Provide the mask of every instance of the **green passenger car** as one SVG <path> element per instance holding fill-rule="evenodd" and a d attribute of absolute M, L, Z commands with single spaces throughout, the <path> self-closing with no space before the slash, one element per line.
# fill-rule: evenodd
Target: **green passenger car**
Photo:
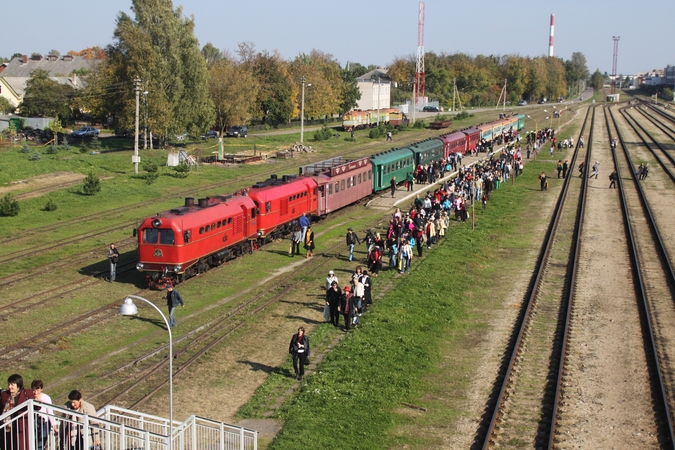
<path fill-rule="evenodd" d="M 428 164 L 433 161 L 435 162 L 444 159 L 444 142 L 437 138 L 432 138 L 413 144 L 407 148 L 415 154 L 415 164 L 416 166 Z"/>
<path fill-rule="evenodd" d="M 525 120 L 526 116 L 524 114 L 520 114 L 519 116 L 518 114 L 518 130 L 522 130 L 525 126 Z"/>
<path fill-rule="evenodd" d="M 391 179 L 395 176 L 397 184 L 403 182 L 410 171 L 414 173 L 415 163 L 412 152 L 407 148 L 399 149 L 393 148 L 393 149 L 371 156 L 370 161 L 372 165 L 373 179 L 373 191 L 376 192 L 389 188 Z"/>

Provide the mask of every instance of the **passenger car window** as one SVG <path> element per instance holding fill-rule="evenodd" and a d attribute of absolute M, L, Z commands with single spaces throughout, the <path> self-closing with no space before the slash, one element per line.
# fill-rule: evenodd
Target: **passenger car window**
<path fill-rule="evenodd" d="M 345 179 L 341 180 L 341 190 L 344 190 L 345 188 L 345 180 L 343 180 Z"/>

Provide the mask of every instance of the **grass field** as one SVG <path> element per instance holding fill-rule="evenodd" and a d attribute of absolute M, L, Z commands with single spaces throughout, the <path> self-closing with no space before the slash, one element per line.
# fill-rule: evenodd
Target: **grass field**
<path fill-rule="evenodd" d="M 522 257 L 539 238 L 527 220 L 538 207 L 537 175 L 543 170 L 553 171 L 556 162 L 541 159 L 525 165 L 525 176 L 495 192 L 486 211 L 476 211 L 477 227 L 472 233 L 466 224 L 452 224 L 447 239 L 421 260 L 414 260 L 412 272 L 402 278 L 389 270 L 375 280 L 377 286 L 393 286 L 366 317 L 361 328 L 344 339 L 335 351 L 331 352 L 299 393 L 291 398 L 275 413 L 285 427 L 270 448 L 429 448 L 438 445 L 439 437 L 426 432 L 462 415 L 461 395 L 478 355 L 469 355 L 454 365 L 451 358 L 467 348 L 466 336 L 487 326 L 485 312 L 499 301 L 499 281 L 516 265 L 526 264 Z M 46 242 L 115 221 L 134 220 L 180 203 L 183 191 L 199 192 L 200 197 L 211 193 L 201 186 L 226 181 L 226 187 L 213 189 L 213 194 L 233 191 L 251 183 L 240 181 L 246 175 L 265 177 L 285 162 L 239 167 L 202 166 L 184 180 L 171 176 L 172 170 L 164 166 L 167 150 L 141 151 L 142 158 L 158 163 L 162 174 L 153 185 L 133 174 L 129 149 L 97 155 L 82 154 L 75 148 L 31 162 L 18 148 L 0 150 L 3 163 L 0 175 L 2 185 L 39 174 L 66 171 L 85 173 L 91 170 L 102 176 L 103 192 L 94 196 L 82 196 L 76 187 L 56 190 L 48 195 L 60 206 L 55 212 L 42 211 L 47 195 L 21 202 L 20 216 L 1 219 L 0 238 L 120 206 L 135 206 L 110 217 L 30 237 L 30 242 Z M 56 343 L 37 360 L 17 362 L 16 367 L 0 368 L 0 379 L 19 369 L 25 378 L 38 377 L 51 380 L 50 393 L 57 397 L 75 384 L 91 391 L 102 385 L 101 374 L 164 342 L 165 334 L 154 321 L 115 318 L 93 329 Z M 182 318 L 177 337 L 236 306 L 226 300 L 287 264 L 279 255 L 287 251 L 286 242 L 277 242 L 250 258 L 243 258 L 185 285 L 180 291 L 191 300 L 189 316 Z M 64 261 L 63 267 L 14 288 L 11 295 L 18 297 L 49 287 L 58 273 L 82 271 L 83 262 L 68 260 L 90 250 L 89 264 L 102 264 L 105 244 L 129 236 L 131 229 L 56 250 L 45 256 L 22 261 L 2 269 L 2 275 L 52 261 Z M 100 286 L 33 312 L 56 324 L 72 314 L 124 295 L 138 280 L 132 274 L 111 286 Z M 262 417 L 275 399 L 275 393 L 293 384 L 287 376 L 290 363 L 287 359 L 277 371 L 272 371 L 250 401 L 240 410 L 240 417 Z M 330 218 L 316 227 L 323 245 L 344 240 L 344 223 L 363 228 L 383 213 L 353 208 Z M 364 156 L 389 148 L 383 140 L 374 143 L 363 130 L 354 142 L 337 139 L 313 143 L 319 160 L 355 150 Z M 255 146 L 285 146 L 297 140 L 297 134 L 233 140 L 239 152 Z M 3 328 L 3 336 L 30 335 L 31 316 L 24 316 Z M 395 146 L 440 134 L 429 130 L 404 132 L 395 136 Z M 331 326 L 318 325 L 312 332 L 312 343 L 326 343 L 336 336 Z M 453 123 L 453 130 L 493 118 L 494 111 Z M 400 402 L 429 407 L 426 414 L 411 414 Z M 255 323 L 232 338 L 247 340 Z M 2 254 L 27 244 L 12 242 L 2 250 Z M 303 165 L 304 157 L 289 161 L 288 168 Z M 132 245 L 122 251 L 122 259 L 134 256 Z M 535 107 L 525 112 L 536 117 L 546 114 Z M 87 366 L 101 359 L 105 360 L 95 371 Z M 119 351 L 133 345 L 133 356 Z M 199 144 L 202 151 L 209 151 L 210 142 Z M 346 272 L 354 265 L 343 263 Z M 307 279 L 308 288 L 316 282 Z M 530 120 L 527 129 L 535 129 Z"/>

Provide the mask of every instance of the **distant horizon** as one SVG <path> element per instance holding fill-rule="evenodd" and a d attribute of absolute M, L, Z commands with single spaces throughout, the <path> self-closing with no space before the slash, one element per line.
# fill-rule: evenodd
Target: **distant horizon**
<path fill-rule="evenodd" d="M 440 0 L 427 0 L 426 5 L 425 32 L 425 52 L 493 56 L 518 55 L 532 57 L 547 56 L 550 15 L 555 13 L 555 40 L 554 55 L 568 61 L 574 51 L 585 55 L 589 72 L 612 73 L 613 36 L 620 36 L 616 74 L 634 75 L 675 64 L 675 55 L 664 54 L 657 43 L 669 43 L 670 18 L 675 14 L 675 1 L 649 0 L 640 4 L 645 10 L 663 12 L 649 18 L 649 36 L 634 23 L 635 10 L 615 8 L 616 3 L 603 0 L 591 3 L 574 0 L 549 2 L 545 5 L 529 0 L 516 0 L 504 15 L 484 14 L 474 20 L 476 12 L 494 9 L 494 3 L 483 0 L 466 4 L 453 4 Z M 201 48 L 210 41 L 216 48 L 235 56 L 238 42 L 252 42 L 257 51 L 278 52 L 286 61 L 315 49 L 332 55 L 343 67 L 349 62 L 386 67 L 397 57 L 415 56 L 417 48 L 417 1 L 398 2 L 396 8 L 391 8 L 391 3 L 380 0 L 359 4 L 357 8 L 344 8 L 317 4 L 308 0 L 296 0 L 288 4 L 269 0 L 250 0 L 245 7 L 232 3 L 215 4 L 206 0 L 173 1 L 174 9 L 183 4 L 183 15 L 195 19 L 195 34 Z M 69 1 L 68 8 L 49 0 L 36 0 L 35 5 L 40 14 L 26 13 L 24 6 L 14 2 L 5 6 L 7 17 L 20 17 L 24 14 L 31 14 L 30 26 L 38 30 L 55 30 L 55 32 L 25 33 L 26 21 L 13 19 L 2 25 L 6 35 L 22 37 L 0 41 L 0 56 L 8 58 L 14 53 L 47 55 L 52 48 L 63 54 L 96 46 L 104 48 L 112 42 L 118 14 L 124 12 L 130 15 L 131 0 L 111 0 L 104 2 Z"/>

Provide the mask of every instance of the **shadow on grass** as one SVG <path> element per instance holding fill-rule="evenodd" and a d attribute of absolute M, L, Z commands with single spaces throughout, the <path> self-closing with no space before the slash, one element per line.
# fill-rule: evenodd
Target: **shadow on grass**
<path fill-rule="evenodd" d="M 284 317 L 287 319 L 301 321 L 307 324 L 314 324 L 319 325 L 317 324 L 322 324 L 325 322 L 322 320 L 320 321 L 312 319 L 305 317 L 293 315 L 288 315 Z M 323 307 L 320 307 L 321 311 L 323 311 Z"/>
<path fill-rule="evenodd" d="M 252 361 L 244 360 L 239 360 L 238 363 L 245 364 L 249 365 L 253 371 L 262 371 L 268 374 L 278 374 L 287 377 L 294 376 L 290 369 L 286 369 L 279 367 L 275 367 Z"/>
<path fill-rule="evenodd" d="M 153 325 L 166 330 L 166 325 L 163 320 L 158 319 L 154 318 L 150 318 L 137 315 L 133 315 L 135 316 L 129 316 L 130 320 L 137 320 L 149 323 Z"/>

